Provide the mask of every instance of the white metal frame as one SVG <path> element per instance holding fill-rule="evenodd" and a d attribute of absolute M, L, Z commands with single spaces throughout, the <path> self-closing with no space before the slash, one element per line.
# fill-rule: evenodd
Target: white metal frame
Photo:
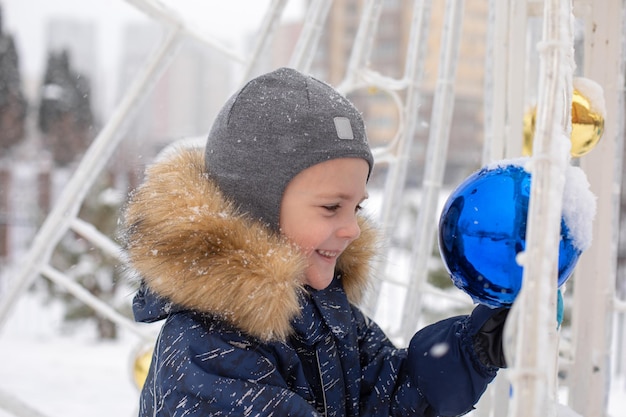
<path fill-rule="evenodd" d="M 615 293 L 619 213 L 619 192 L 623 173 L 624 119 L 624 65 L 625 30 L 626 24 L 624 2 L 619 0 L 607 0 L 600 2 L 581 2 L 575 9 L 585 21 L 584 76 L 598 82 L 603 88 L 607 114 L 603 138 L 593 151 L 581 158 L 580 166 L 587 174 L 592 190 L 597 197 L 597 213 L 594 225 L 592 246 L 583 255 L 574 277 L 573 342 L 572 360 L 568 384 L 570 392 L 569 405 L 580 414 L 586 416 L 603 416 L 606 412 L 606 400 L 611 378 L 613 320 L 618 311 L 624 311 L 624 300 L 618 300 Z M 612 355 L 621 355 L 623 359 L 626 352 L 617 352 Z"/>
<path fill-rule="evenodd" d="M 533 154 L 529 168 L 533 177 L 529 203 L 525 253 L 521 262 L 524 268 L 522 288 L 514 304 L 507 323 L 506 330 L 508 361 L 512 365 L 508 375 L 512 384 L 511 417 L 556 416 L 558 353 L 558 336 L 555 322 L 557 297 L 558 256 L 563 194 L 566 168 L 569 162 L 571 119 L 570 113 L 574 65 L 571 2 L 560 0 L 547 0 L 544 4 L 543 40 L 539 46 L 540 68 L 537 122 L 533 146 Z"/>

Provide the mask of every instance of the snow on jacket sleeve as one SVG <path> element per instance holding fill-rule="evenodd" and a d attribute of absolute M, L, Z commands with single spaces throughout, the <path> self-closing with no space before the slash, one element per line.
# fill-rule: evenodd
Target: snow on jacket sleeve
<path fill-rule="evenodd" d="M 270 348 L 250 344 L 240 337 L 238 332 L 220 328 L 220 337 L 212 337 L 205 326 L 220 325 L 201 322 L 203 318 L 183 312 L 174 314 L 167 319 L 156 345 L 151 367 L 142 391 L 139 417 L 248 416 L 268 417 L 274 416 L 319 417 L 318 413 L 303 397 L 290 389 L 282 376 L 293 373 L 279 369 L 296 365 L 288 363 L 275 363 L 272 358 L 281 356 L 265 350 Z"/>

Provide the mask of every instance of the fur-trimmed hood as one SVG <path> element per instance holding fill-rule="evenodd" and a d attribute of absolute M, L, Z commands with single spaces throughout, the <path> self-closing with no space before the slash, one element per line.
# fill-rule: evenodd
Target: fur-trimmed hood
<path fill-rule="evenodd" d="M 204 312 L 219 316 L 243 331 L 264 341 L 283 340 L 292 332 L 291 323 L 300 311 L 299 298 L 305 290 L 303 282 L 306 259 L 296 247 L 261 224 L 237 213 L 235 207 L 226 200 L 204 172 L 204 155 L 202 149 L 186 149 L 182 147 L 169 156 L 158 161 L 147 169 L 144 183 L 132 194 L 124 212 L 123 233 L 127 254 L 132 268 L 152 294 L 167 300 L 180 308 Z M 351 303 L 358 305 L 365 289 L 376 245 L 376 231 L 368 220 L 360 218 L 361 236 L 349 246 L 339 259 L 337 265 L 342 274 L 343 287 Z"/>

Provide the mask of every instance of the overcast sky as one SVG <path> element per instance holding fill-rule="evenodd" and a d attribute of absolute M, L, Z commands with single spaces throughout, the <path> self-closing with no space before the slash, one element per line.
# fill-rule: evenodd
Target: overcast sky
<path fill-rule="evenodd" d="M 74 17 L 89 21 L 98 26 L 98 49 L 102 56 L 102 63 L 105 67 L 112 65 L 120 44 L 120 29 L 125 22 L 146 19 L 145 14 L 132 5 L 136 0 L 0 0 L 3 11 L 4 30 L 13 34 L 19 50 L 21 66 L 26 75 L 40 72 L 45 59 L 45 42 L 44 33 L 47 20 L 51 18 Z M 160 0 L 163 4 L 175 10 L 184 18 L 188 20 L 199 30 L 210 35 L 229 38 L 238 37 L 248 31 L 257 29 L 271 0 Z M 289 0 L 285 15 L 293 16 L 301 12 L 302 0 Z"/>
<path fill-rule="evenodd" d="M 129 21 L 149 22 L 148 16 L 134 5 L 153 0 L 1 0 L 3 20 L 3 30 L 13 35 L 18 51 L 23 84 L 27 95 L 35 98 L 42 79 L 47 55 L 46 27 L 49 19 L 72 18 L 94 25 L 96 40 L 96 63 L 99 75 L 98 82 L 102 83 L 102 87 L 93 90 L 95 95 L 100 90 L 99 103 L 105 113 L 109 112 L 119 98 L 117 78 L 120 72 L 120 65 L 119 61 L 123 44 L 122 30 Z M 258 29 L 271 0 L 160 0 L 160 3 L 176 13 L 202 34 L 218 38 L 235 45 L 241 45 L 243 36 Z M 294 19 L 303 13 L 303 0 L 288 0 L 284 15 L 284 19 Z"/>

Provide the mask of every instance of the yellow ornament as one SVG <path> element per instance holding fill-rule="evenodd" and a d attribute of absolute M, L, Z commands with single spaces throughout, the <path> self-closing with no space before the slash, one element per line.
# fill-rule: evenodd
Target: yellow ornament
<path fill-rule="evenodd" d="M 141 390 L 146 379 L 148 374 L 151 362 L 153 351 L 153 346 L 144 346 L 136 350 L 134 356 L 132 368 L 132 374 L 133 380 L 138 389 Z"/>
<path fill-rule="evenodd" d="M 571 113 L 572 121 L 571 144 L 572 142 L 571 155 L 574 157 L 579 157 L 591 151 L 596 145 L 602 136 L 604 129 L 604 116 L 592 109 L 592 104 L 589 99 L 582 94 L 577 90 L 573 90 L 572 105 Z"/>
<path fill-rule="evenodd" d="M 535 129 L 536 117 L 536 106 L 531 109 L 524 114 L 523 123 L 523 141 L 522 152 L 524 156 L 531 156 L 532 154 L 534 134 Z"/>
<path fill-rule="evenodd" d="M 571 142 L 571 148 L 570 152 L 572 157 L 580 157 L 593 149 L 599 141 L 604 131 L 604 116 L 599 112 L 593 110 L 590 100 L 586 97 L 578 90 L 574 88 L 572 98 L 572 106 L 571 111 L 572 125 L 572 129 L 570 138 Z M 530 110 L 524 115 L 523 124 L 523 144 L 522 151 L 524 156 L 528 156 L 532 155 L 533 144 L 536 119 L 536 107 Z"/>

